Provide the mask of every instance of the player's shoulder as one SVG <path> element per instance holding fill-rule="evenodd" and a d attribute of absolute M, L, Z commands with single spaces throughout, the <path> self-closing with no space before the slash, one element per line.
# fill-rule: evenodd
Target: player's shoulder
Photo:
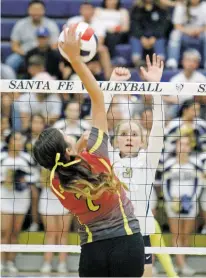
<path fill-rule="evenodd" d="M 31 166 L 35 164 L 33 157 L 31 156 L 32 155 L 24 151 L 22 151 L 19 153 L 19 157 L 26 163 Z"/>
<path fill-rule="evenodd" d="M 166 133 L 172 132 L 173 131 L 177 129 L 177 127 L 178 129 L 181 123 L 182 122 L 180 118 L 175 118 L 171 120 L 168 124 L 166 128 Z"/>
<path fill-rule="evenodd" d="M 163 171 L 169 171 L 177 162 L 175 157 L 169 157 L 162 163 Z"/>
<path fill-rule="evenodd" d="M 203 159 L 203 157 L 195 155 L 191 155 L 190 158 L 190 163 L 196 167 L 194 168 L 200 169 L 198 170 L 203 170 L 203 162 L 205 158 L 206 161 L 206 157 Z"/>
<path fill-rule="evenodd" d="M 8 152 L 4 151 L 2 152 L 1 153 L 1 157 L 0 160 L 2 164 L 8 157 L 9 157 Z"/>
<path fill-rule="evenodd" d="M 21 28 L 25 28 L 25 26 L 27 26 L 30 22 L 31 21 L 30 17 L 25 17 L 21 19 L 20 19 L 16 22 L 15 27 Z M 24 30 L 26 29 L 21 29 Z"/>
<path fill-rule="evenodd" d="M 197 118 L 193 121 L 196 123 L 200 126 L 206 129 L 206 121 L 204 119 L 200 118 Z"/>

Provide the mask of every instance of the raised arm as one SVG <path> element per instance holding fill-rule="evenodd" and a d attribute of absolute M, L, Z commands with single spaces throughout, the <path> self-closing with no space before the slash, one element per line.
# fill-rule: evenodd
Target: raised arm
<path fill-rule="evenodd" d="M 76 26 L 72 25 L 69 29 L 65 28 L 64 31 L 64 43 L 61 41 L 60 46 L 69 58 L 72 66 L 75 71 L 80 78 L 90 96 L 92 105 L 92 125 L 97 128 L 107 133 L 108 132 L 107 119 L 104 103 L 104 95 L 94 77 L 91 72 L 88 68 L 82 61 L 80 55 L 81 37 L 81 33 L 77 39 L 76 34 Z"/>
<path fill-rule="evenodd" d="M 163 147 L 164 131 L 165 122 L 164 109 L 163 104 L 162 97 L 158 95 L 153 95 L 153 123 L 151 132 L 149 137 L 149 141 L 147 151 L 148 158 L 151 164 L 151 166 L 153 170 L 153 174 L 155 177 L 155 174 L 159 161 Z M 160 57 L 153 54 L 153 57 L 152 64 L 148 55 L 146 59 L 147 66 L 147 70 L 142 67 L 141 66 L 141 71 L 145 81 L 154 82 L 160 82 L 162 75 L 164 66 L 163 61 L 161 61 Z"/>

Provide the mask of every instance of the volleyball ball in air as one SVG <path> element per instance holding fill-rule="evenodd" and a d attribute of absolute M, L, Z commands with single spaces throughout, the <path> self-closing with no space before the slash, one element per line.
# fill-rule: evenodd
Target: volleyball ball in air
<path fill-rule="evenodd" d="M 82 58 L 83 62 L 87 63 L 93 59 L 95 55 L 96 54 L 98 41 L 93 29 L 86 23 L 82 22 L 75 24 L 77 26 L 76 31 L 77 38 L 80 33 L 81 33 L 81 45 L 80 54 Z M 69 58 L 61 48 L 59 45 L 59 50 L 61 54 L 65 59 L 69 61 Z M 59 37 L 59 42 L 64 42 L 64 31 L 62 31 Z M 66 27 L 66 32 L 68 31 L 69 27 Z"/>

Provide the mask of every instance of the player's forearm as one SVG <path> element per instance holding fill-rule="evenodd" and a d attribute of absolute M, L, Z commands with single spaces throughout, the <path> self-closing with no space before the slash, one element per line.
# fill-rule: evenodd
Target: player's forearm
<path fill-rule="evenodd" d="M 96 80 L 91 72 L 87 66 L 79 59 L 76 59 L 78 60 L 72 62 L 72 66 L 73 68 L 80 78 L 86 89 L 91 98 L 92 102 L 98 103 L 99 102 L 103 102 L 104 100 L 104 96 Z"/>
<path fill-rule="evenodd" d="M 165 123 L 164 108 L 162 98 L 161 96 L 155 96 L 157 95 L 153 96 L 153 123 L 149 139 L 148 149 L 147 150 L 149 156 L 150 154 L 150 159 L 152 164 L 152 168 L 155 169 L 157 168 L 161 154 L 163 148 L 164 136 L 164 127 Z"/>

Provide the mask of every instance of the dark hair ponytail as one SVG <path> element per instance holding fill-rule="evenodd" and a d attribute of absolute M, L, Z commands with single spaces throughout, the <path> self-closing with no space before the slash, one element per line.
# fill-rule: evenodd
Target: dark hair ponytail
<path fill-rule="evenodd" d="M 86 198 L 96 199 L 102 195 L 102 193 L 106 191 L 115 192 L 119 189 L 122 184 L 127 190 L 127 187 L 116 178 L 112 168 L 111 169 L 111 173 L 107 173 L 93 174 L 91 167 L 87 161 L 80 156 L 70 156 L 69 162 L 65 155 L 66 150 L 70 145 L 65 141 L 62 133 L 57 129 L 53 128 L 49 128 L 42 132 L 39 138 L 36 142 L 34 146 L 33 151 L 34 157 L 40 165 L 47 169 L 51 170 L 52 174 L 57 173 L 62 187 L 64 190 L 73 193 L 79 193 Z"/>

